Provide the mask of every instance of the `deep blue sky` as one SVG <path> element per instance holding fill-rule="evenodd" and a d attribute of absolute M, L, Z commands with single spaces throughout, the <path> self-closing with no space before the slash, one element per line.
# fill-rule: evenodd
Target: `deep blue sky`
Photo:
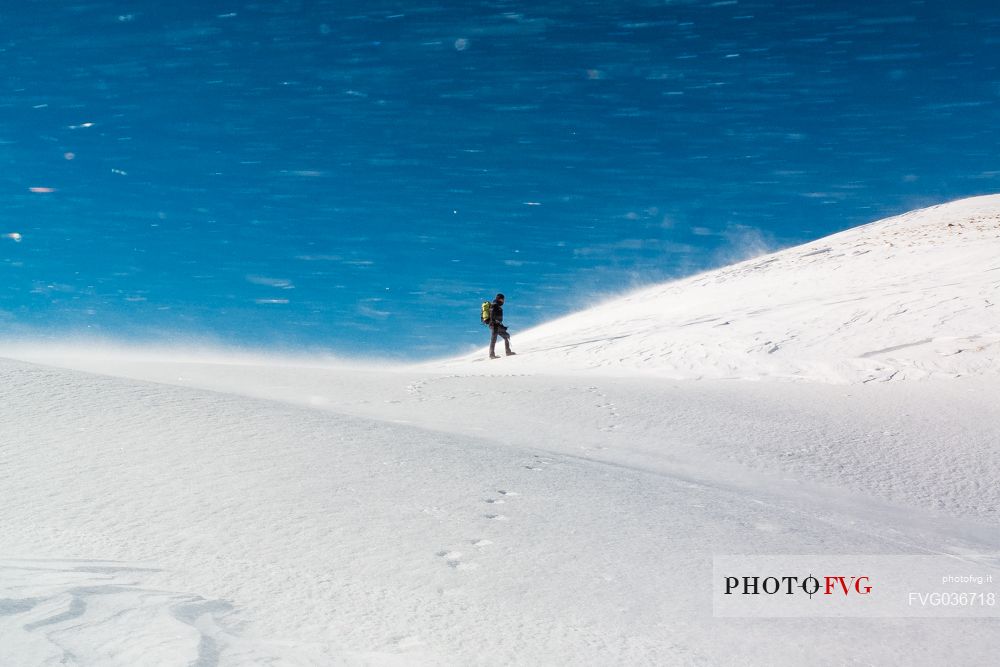
<path fill-rule="evenodd" d="M 170 339 L 180 334 L 253 345 L 318 346 L 344 354 L 438 356 L 483 341 L 486 332 L 477 322 L 480 299 L 504 290 L 511 333 L 620 290 L 685 274 L 826 234 L 918 206 L 1000 189 L 1000 7 L 994 2 L 651 2 L 322 2 L 94 2 L 6 3 L 0 11 L 0 56 L 6 84 L 0 99 L 0 334 L 57 337 L 76 332 L 127 339 Z"/>

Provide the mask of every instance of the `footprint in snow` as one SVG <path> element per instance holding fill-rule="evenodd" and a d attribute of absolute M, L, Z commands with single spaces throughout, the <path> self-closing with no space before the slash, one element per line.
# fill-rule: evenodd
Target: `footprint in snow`
<path fill-rule="evenodd" d="M 507 517 L 503 515 L 497 514 L 488 514 L 484 517 L 491 520 L 506 521 Z"/>
<path fill-rule="evenodd" d="M 442 557 L 451 568 L 459 570 L 471 570 L 478 569 L 479 565 L 475 563 L 468 563 L 461 560 L 463 555 L 461 552 L 455 551 L 443 551 L 436 554 L 441 557 Z"/>
<path fill-rule="evenodd" d="M 520 495 L 516 492 L 505 490 L 497 490 L 497 493 L 504 496 L 509 497 L 517 496 Z"/>
<path fill-rule="evenodd" d="M 485 502 L 489 504 L 504 504 L 506 500 L 500 499 L 495 499 L 489 498 L 491 499 L 485 499 L 484 503 Z"/>
<path fill-rule="evenodd" d="M 479 539 L 475 540 L 472 540 L 471 543 L 474 546 L 479 547 L 483 547 L 488 546 L 493 544 L 492 540 L 484 539 Z"/>

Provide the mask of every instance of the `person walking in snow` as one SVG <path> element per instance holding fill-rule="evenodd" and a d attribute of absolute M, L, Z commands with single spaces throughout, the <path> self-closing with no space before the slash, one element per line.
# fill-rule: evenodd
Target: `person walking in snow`
<path fill-rule="evenodd" d="M 508 333 L 507 327 L 503 325 L 503 305 L 505 301 L 505 297 L 502 293 L 498 293 L 490 306 L 488 325 L 491 331 L 490 348 L 489 347 L 490 359 L 496 359 L 500 357 L 495 354 L 495 347 L 498 336 L 502 338 L 504 342 L 506 356 L 515 355 L 510 346 L 510 337 Z"/>

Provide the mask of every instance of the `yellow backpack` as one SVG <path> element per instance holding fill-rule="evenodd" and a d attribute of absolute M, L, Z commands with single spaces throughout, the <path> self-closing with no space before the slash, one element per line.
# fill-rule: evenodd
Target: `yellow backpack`
<path fill-rule="evenodd" d="M 483 324 L 488 326 L 490 324 L 491 316 L 491 301 L 484 301 L 482 304 L 481 320 Z"/>

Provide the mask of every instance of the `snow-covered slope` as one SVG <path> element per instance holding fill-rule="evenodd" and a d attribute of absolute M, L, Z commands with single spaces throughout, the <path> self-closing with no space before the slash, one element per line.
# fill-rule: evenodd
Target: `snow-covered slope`
<path fill-rule="evenodd" d="M 901 216 L 773 255 L 635 294 L 515 336 L 521 355 L 493 362 L 476 357 L 397 368 L 247 356 L 32 345 L 4 346 L 0 362 L 0 665 L 614 665 L 993 664 L 1000 644 L 996 619 L 846 618 L 716 618 L 712 609 L 712 556 L 768 554 L 948 554 L 959 573 L 970 563 L 989 564 L 1000 575 L 1000 475 L 996 292 L 1000 276 L 1000 197 L 983 197 Z M 922 382 L 862 382 L 906 376 Z M 774 382 L 792 377 L 822 382 Z"/>
<path fill-rule="evenodd" d="M 490 377 L 296 366 L 91 359 L 107 372 L 145 376 L 154 382 L 0 360 L 0 463 L 0 665 L 677 665 L 864 663 L 869 664 L 988 664 L 1000 646 L 1000 630 L 992 619 L 970 619 L 946 633 L 926 619 L 723 619 L 711 616 L 713 554 L 979 554 L 999 551 L 995 455 L 996 387 L 983 378 L 861 386 L 853 397 L 837 386 L 769 383 L 667 383 L 655 378 Z"/>
<path fill-rule="evenodd" d="M 563 370 L 597 368 L 620 372 L 642 371 L 672 378 L 795 378 L 843 382 L 1000 373 L 1000 194 L 966 199 L 875 222 L 799 246 L 678 281 L 652 287 L 591 308 L 583 301 L 579 312 L 524 332 L 512 331 L 519 356 L 502 363 Z M 453 364 L 459 368 L 484 355 L 478 353 Z M 517 308 L 513 299 L 507 312 L 516 326 Z"/>

